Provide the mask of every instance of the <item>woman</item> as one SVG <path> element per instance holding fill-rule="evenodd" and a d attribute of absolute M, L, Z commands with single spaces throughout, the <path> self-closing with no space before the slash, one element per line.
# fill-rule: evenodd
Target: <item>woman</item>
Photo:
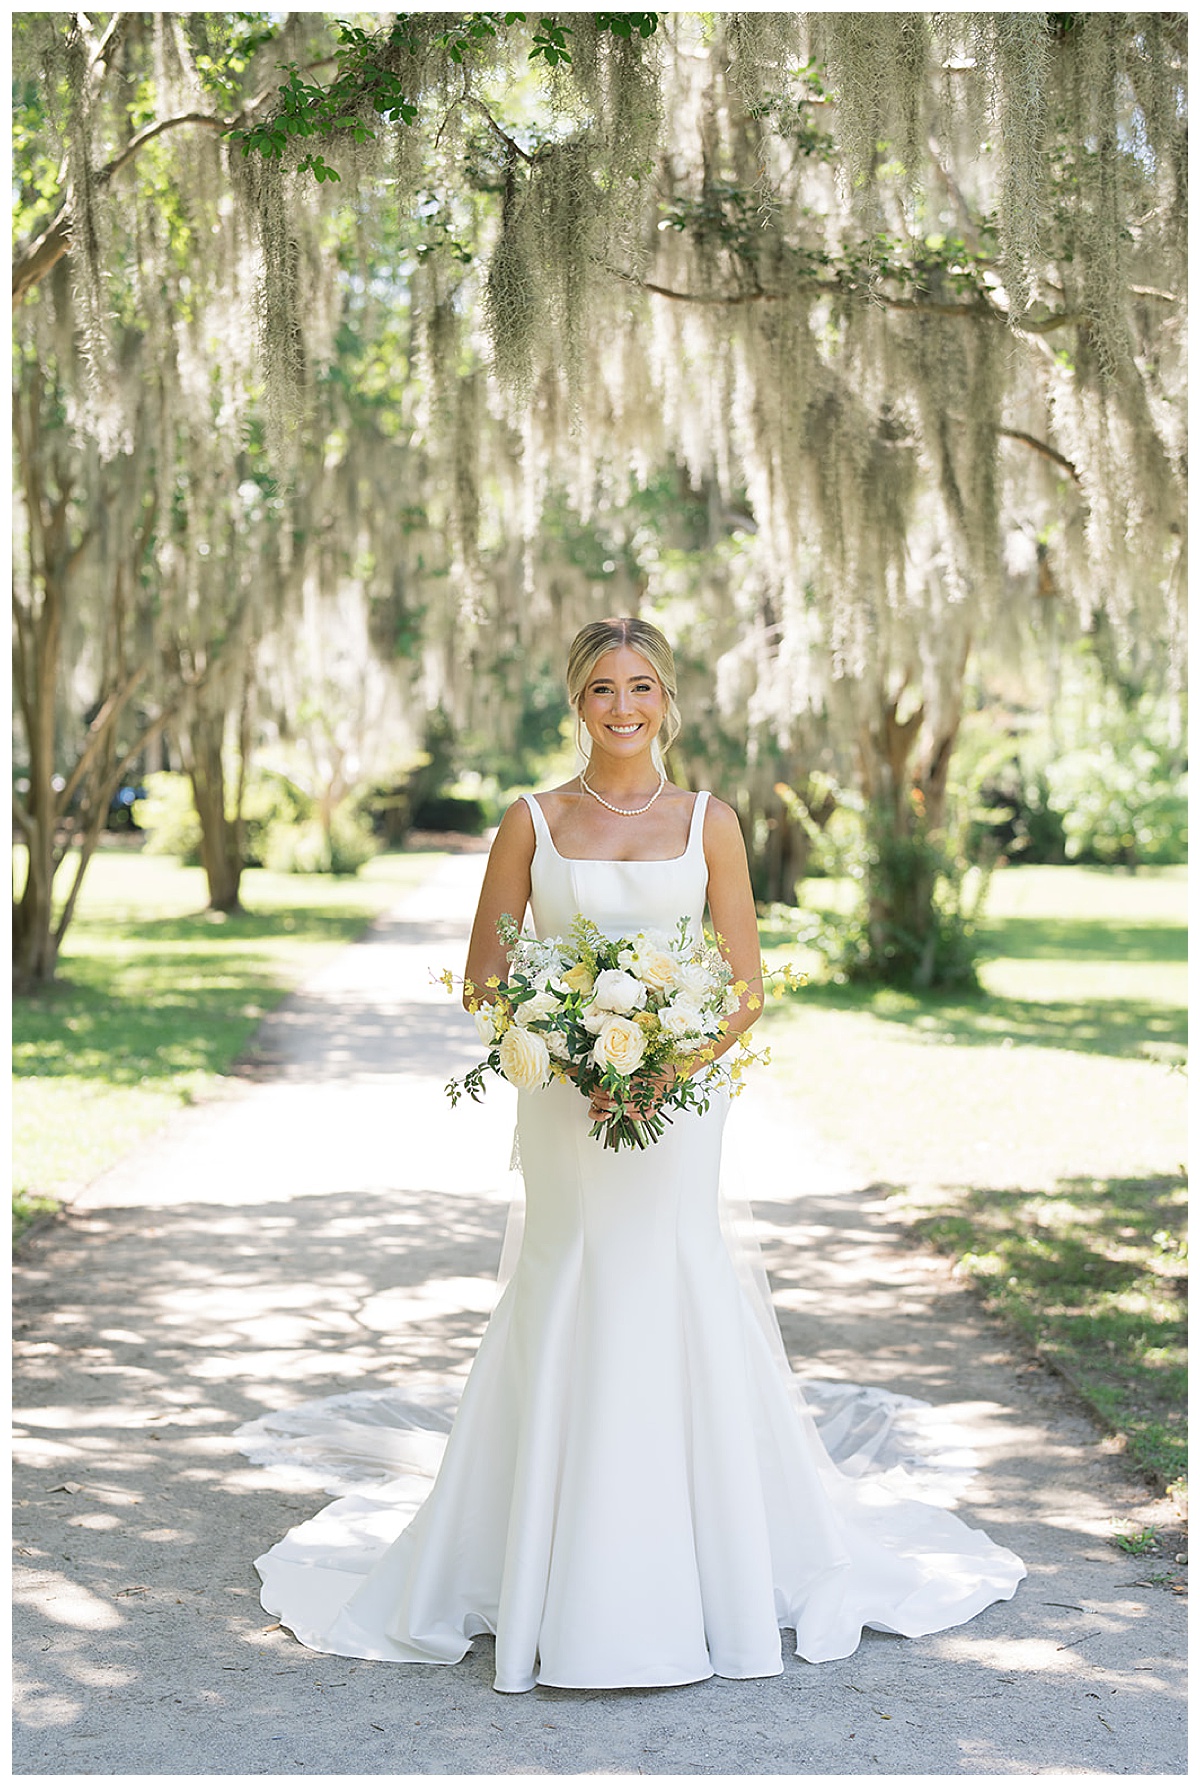
<path fill-rule="evenodd" d="M 865 1626 L 916 1636 L 957 1624 L 1016 1589 L 1022 1562 L 946 1511 L 843 1473 L 833 1461 L 744 1290 L 721 1233 L 718 1180 L 727 1097 L 717 1090 L 706 1113 L 683 1112 L 645 1152 L 605 1150 L 589 1133 L 612 1099 L 562 1082 L 519 1096 L 518 1129 L 527 1208 L 520 1257 L 480 1345 L 433 1489 L 410 1523 L 385 1497 L 347 1497 L 259 1559 L 264 1606 L 312 1648 L 348 1655 L 440 1663 L 459 1661 L 474 1634 L 496 1633 L 496 1689 L 641 1687 L 781 1673 L 780 1629 L 795 1630 L 797 1654 L 815 1662 L 851 1655 Z M 465 978 L 477 988 L 508 967 L 495 923 L 530 906 L 539 935 L 563 935 L 578 912 L 613 937 L 688 920 L 698 934 L 706 905 L 736 978 L 749 985 L 720 1050 L 751 1023 L 762 1000 L 757 930 L 744 849 L 731 808 L 668 783 L 661 756 L 679 730 L 674 667 L 667 640 L 647 622 L 627 618 L 590 623 L 574 640 L 567 689 L 588 747 L 585 771 L 557 789 L 513 803 L 493 844 L 471 939 Z"/>

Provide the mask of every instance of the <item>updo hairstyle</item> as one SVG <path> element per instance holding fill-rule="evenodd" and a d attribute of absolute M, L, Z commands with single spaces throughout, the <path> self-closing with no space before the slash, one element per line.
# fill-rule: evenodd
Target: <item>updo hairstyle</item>
<path fill-rule="evenodd" d="M 672 649 L 664 634 L 655 625 L 636 617 L 609 618 L 588 623 L 575 636 L 569 652 L 567 668 L 567 691 L 572 708 L 579 718 L 583 695 L 595 665 L 607 653 L 625 646 L 647 660 L 660 682 L 667 698 L 663 726 L 654 744 L 665 755 L 682 732 L 682 718 L 677 705 L 677 679 Z"/>

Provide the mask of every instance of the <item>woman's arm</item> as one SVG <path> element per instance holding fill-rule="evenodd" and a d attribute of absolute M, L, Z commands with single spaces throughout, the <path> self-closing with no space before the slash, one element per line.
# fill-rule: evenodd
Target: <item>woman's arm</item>
<path fill-rule="evenodd" d="M 508 963 L 506 951 L 497 934 L 496 925 L 501 916 L 508 913 L 518 925 L 522 924 L 531 889 L 531 866 L 536 839 L 533 821 L 524 799 L 517 799 L 504 815 L 491 848 L 471 934 L 465 971 L 464 1005 L 493 997 L 485 984 L 491 976 L 507 979 Z"/>
<path fill-rule="evenodd" d="M 709 871 L 708 907 L 721 949 L 732 970 L 734 981 L 747 983 L 739 1009 L 728 1017 L 725 1033 L 714 1045 L 717 1057 L 731 1048 L 738 1035 L 749 1029 L 761 1014 L 764 996 L 761 955 L 756 913 L 744 842 L 736 813 L 725 803 L 711 796 L 704 819 L 703 842 Z"/>

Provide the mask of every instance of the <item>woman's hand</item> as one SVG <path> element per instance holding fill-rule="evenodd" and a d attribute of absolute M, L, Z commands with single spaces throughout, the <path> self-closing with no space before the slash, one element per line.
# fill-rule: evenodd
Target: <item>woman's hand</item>
<path fill-rule="evenodd" d="M 642 1081 L 636 1088 L 636 1096 L 631 1098 L 626 1108 L 633 1117 L 640 1120 L 655 1114 L 678 1077 L 677 1069 L 669 1065 L 651 1078 Z M 606 1121 L 619 1107 L 615 1096 L 605 1087 L 597 1086 L 589 1096 L 589 1114 L 593 1121 Z"/>

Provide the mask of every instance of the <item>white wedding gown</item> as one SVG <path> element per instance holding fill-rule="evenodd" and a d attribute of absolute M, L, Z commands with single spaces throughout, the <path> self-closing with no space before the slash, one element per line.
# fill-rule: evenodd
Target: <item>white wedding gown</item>
<path fill-rule="evenodd" d="M 826 1387 L 821 1428 L 787 1367 L 776 1323 L 731 1255 L 720 1215 L 719 1166 L 728 1097 L 718 1094 L 706 1115 L 682 1114 L 646 1152 L 605 1150 L 590 1138 L 586 1102 L 572 1086 L 519 1095 L 519 1139 L 526 1207 L 519 1256 L 484 1335 L 452 1425 L 450 1403 L 415 1404 L 400 1392 L 343 1395 L 255 1421 L 238 1434 L 251 1457 L 306 1462 L 358 1487 L 291 1532 L 258 1561 L 263 1606 L 310 1648 L 339 1655 L 438 1664 L 458 1662 L 476 1634 L 495 1633 L 495 1688 L 621 1688 L 780 1674 L 782 1628 L 794 1630 L 798 1655 L 815 1663 L 851 1655 L 865 1626 L 915 1637 L 958 1624 L 1014 1592 L 1025 1571 L 1020 1559 L 933 1502 L 915 1497 L 895 1465 L 912 1399 Z M 632 863 L 562 858 L 536 800 L 531 905 L 539 935 L 562 935 L 580 911 L 611 936 L 702 921 L 706 888 L 702 794 L 696 800 L 684 856 Z M 821 1432 L 839 1441 L 840 1462 L 832 1461 Z"/>

